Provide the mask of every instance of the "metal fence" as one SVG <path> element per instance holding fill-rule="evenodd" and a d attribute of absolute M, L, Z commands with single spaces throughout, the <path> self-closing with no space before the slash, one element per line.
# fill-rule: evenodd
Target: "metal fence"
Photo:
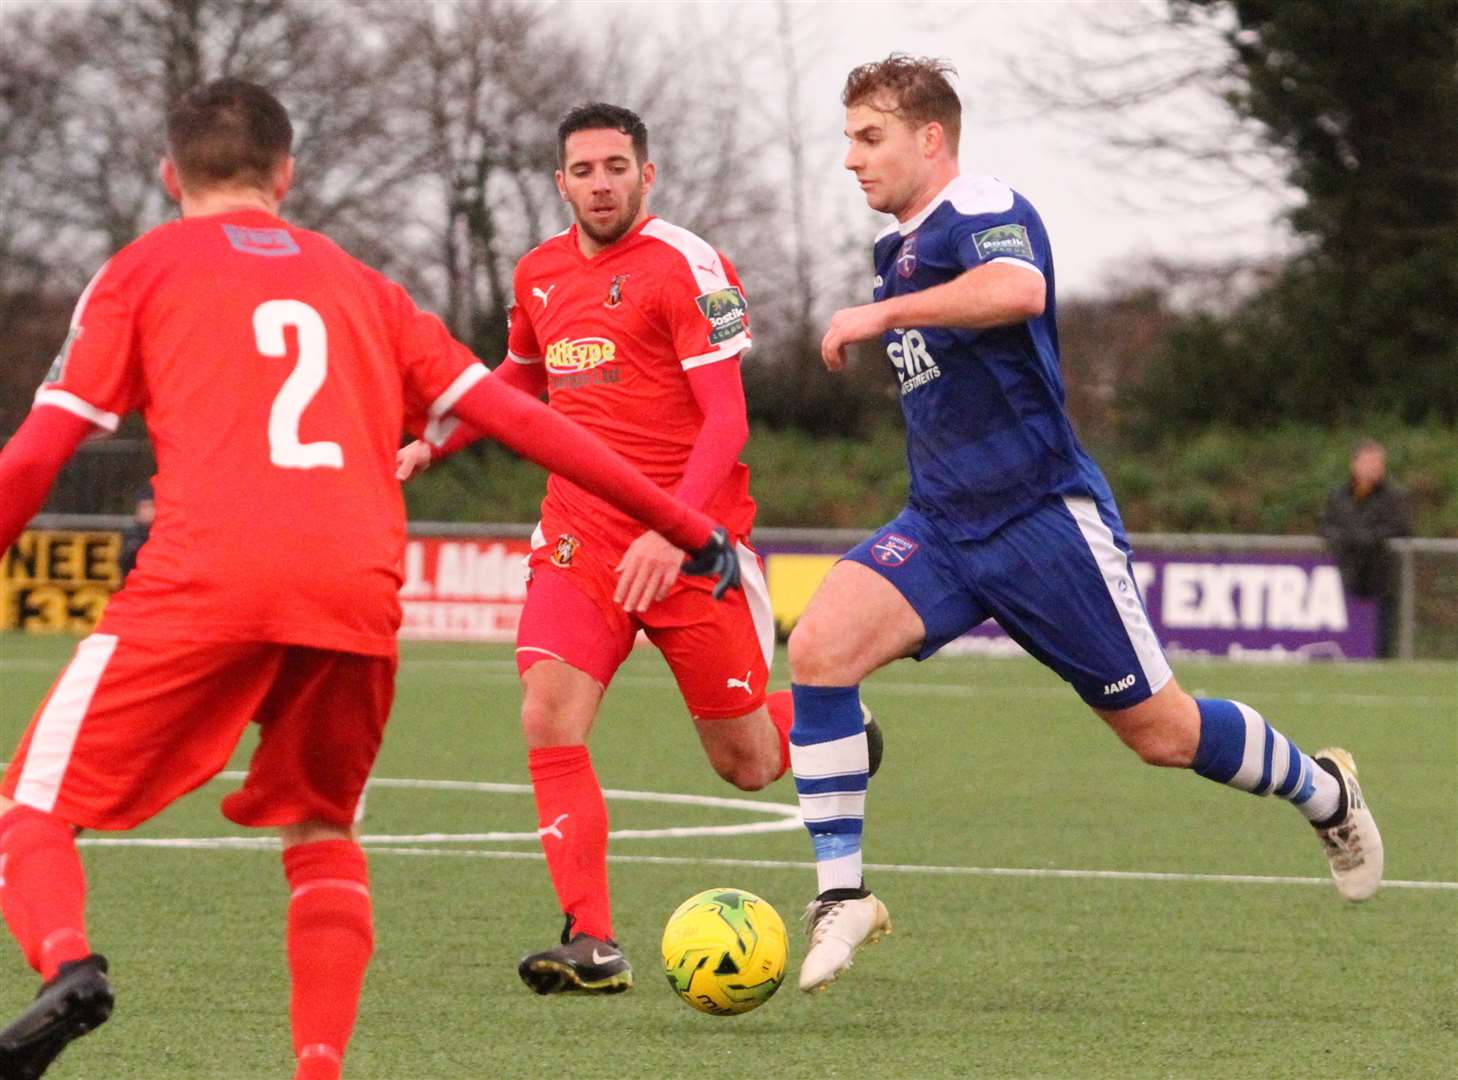
<path fill-rule="evenodd" d="M 41 527 L 120 528 L 128 521 L 137 493 L 156 469 L 149 441 L 139 438 L 119 438 L 88 443 L 62 471 L 47 503 Z M 1397 655 L 1403 658 L 1458 658 L 1458 539 L 1413 538 L 1390 542 L 1399 560 Z M 1148 533 L 1131 536 L 1136 549 L 1223 553 L 1260 552 L 1318 553 L 1324 550 L 1320 537 L 1235 534 L 1182 534 Z M 865 531 L 847 529 L 760 528 L 755 535 L 761 543 L 806 544 L 827 551 L 844 551 L 865 537 Z M 528 536 L 531 524 L 413 523 L 412 532 L 441 536 Z"/>
<path fill-rule="evenodd" d="M 1400 584 L 1396 653 L 1399 658 L 1458 659 L 1458 539 L 1414 539 L 1390 541 L 1399 560 Z M 1242 553 L 1320 553 L 1325 549 L 1321 537 L 1220 534 L 1137 533 L 1131 536 L 1135 549 L 1237 554 Z M 765 528 L 757 529 L 753 538 L 760 544 L 801 545 L 836 554 L 850 548 L 869 535 L 865 530 L 848 529 Z M 410 532 L 422 536 L 525 538 L 532 534 L 532 523 L 411 522 Z M 35 528 L 92 530 L 122 528 L 131 520 L 127 513 L 89 514 L 46 512 L 34 521 Z"/>

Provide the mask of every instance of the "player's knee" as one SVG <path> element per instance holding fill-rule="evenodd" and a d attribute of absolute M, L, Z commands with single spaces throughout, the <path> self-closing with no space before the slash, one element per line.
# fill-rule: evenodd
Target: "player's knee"
<path fill-rule="evenodd" d="M 788 640 L 788 654 L 792 679 L 798 683 L 812 685 L 835 685 L 840 665 L 835 649 L 838 638 L 824 624 L 814 620 L 802 619 L 794 628 Z"/>
<path fill-rule="evenodd" d="M 713 766 L 720 777 L 740 790 L 749 791 L 761 790 L 774 780 L 778 763 L 762 759 L 759 755 L 736 753 L 717 755 L 711 759 Z"/>
<path fill-rule="evenodd" d="M 549 701 L 529 695 L 523 704 L 521 719 L 523 734 L 528 748 L 577 744 L 585 741 L 585 732 L 579 732 L 562 710 Z"/>
<path fill-rule="evenodd" d="M 1140 758 L 1145 763 L 1153 766 L 1169 768 L 1188 768 L 1194 759 L 1193 749 L 1185 745 L 1185 741 L 1169 729 L 1151 726 L 1122 734 L 1123 740 Z"/>

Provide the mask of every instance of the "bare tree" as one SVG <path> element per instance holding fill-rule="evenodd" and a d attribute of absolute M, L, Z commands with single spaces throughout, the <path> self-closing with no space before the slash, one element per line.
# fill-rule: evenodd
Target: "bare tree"
<path fill-rule="evenodd" d="M 1229 41 L 1234 23 L 1230 11 L 1217 7 L 1198 7 L 1176 0 L 1142 0 L 1136 3 L 1083 6 L 1044 34 L 1042 44 L 1029 58 L 1011 61 L 1009 69 L 1033 115 L 1053 118 L 1068 127 L 1094 157 L 1111 170 L 1136 170 L 1140 176 L 1159 180 L 1160 201 L 1194 209 L 1248 196 L 1252 190 L 1286 196 L 1288 163 L 1264 135 L 1261 126 L 1235 113 L 1227 103 L 1243 84 L 1239 59 Z"/>

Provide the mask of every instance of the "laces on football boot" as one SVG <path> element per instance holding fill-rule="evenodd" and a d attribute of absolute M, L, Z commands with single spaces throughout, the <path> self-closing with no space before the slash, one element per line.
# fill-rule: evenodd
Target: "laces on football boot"
<path fill-rule="evenodd" d="M 862 945 L 874 943 L 893 930 L 886 906 L 873 894 L 861 888 L 826 890 L 808 905 L 804 914 L 804 924 L 810 942 L 801 966 L 799 983 L 801 991 L 812 992 L 823 990 L 853 964 L 855 954 Z"/>
<path fill-rule="evenodd" d="M 1361 902 L 1376 894 L 1383 874 L 1384 852 L 1382 839 L 1357 779 L 1357 770 L 1351 754 L 1342 748 L 1326 748 L 1312 756 L 1316 764 L 1336 779 L 1342 791 L 1342 799 L 1337 812 L 1328 820 L 1314 824 L 1328 860 L 1330 871 L 1338 892 L 1348 901 Z"/>

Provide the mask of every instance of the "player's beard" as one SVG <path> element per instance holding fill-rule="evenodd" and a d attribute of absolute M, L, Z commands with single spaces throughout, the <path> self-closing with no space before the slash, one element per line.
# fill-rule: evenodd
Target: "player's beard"
<path fill-rule="evenodd" d="M 578 210 L 576 214 L 578 225 L 594 242 L 603 247 L 610 245 L 621 238 L 629 231 L 641 208 L 643 200 L 643 193 L 641 189 L 634 189 L 625 199 L 622 212 L 606 225 L 597 227 L 585 215 L 583 211 Z"/>

